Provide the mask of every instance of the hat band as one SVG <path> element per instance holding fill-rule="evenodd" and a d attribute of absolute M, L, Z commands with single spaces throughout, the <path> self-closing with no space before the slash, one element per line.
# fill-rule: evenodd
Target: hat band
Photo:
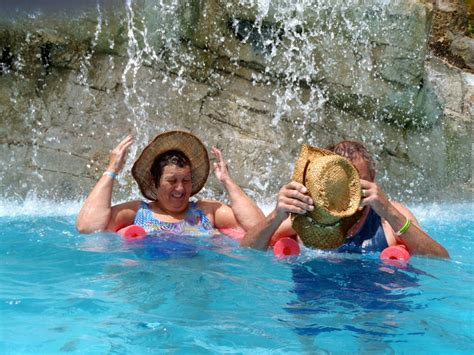
<path fill-rule="evenodd" d="M 340 219 L 333 223 L 327 224 L 323 224 L 316 221 L 315 219 L 308 215 L 304 216 L 309 220 L 311 224 L 312 224 L 316 227 L 323 228 L 328 228 L 339 227 L 341 223 L 341 219 Z M 293 214 L 293 218 L 294 218 L 301 215 L 299 215 L 297 214 Z"/>

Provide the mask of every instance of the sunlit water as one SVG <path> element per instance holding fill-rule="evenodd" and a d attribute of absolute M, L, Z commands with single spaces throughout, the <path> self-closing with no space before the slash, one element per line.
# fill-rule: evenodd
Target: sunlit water
<path fill-rule="evenodd" d="M 232 240 L 224 237 L 155 243 L 151 240 L 140 243 L 128 243 L 112 233 L 79 235 L 73 226 L 78 204 L 59 205 L 38 201 L 18 205 L 7 201 L 0 204 L 0 286 L 0 353 L 137 353 L 345 353 L 349 352 L 400 353 L 473 353 L 473 287 L 474 281 L 472 251 L 474 228 L 472 203 L 412 206 L 422 224 L 433 237 L 447 247 L 452 257 L 449 261 L 414 256 L 404 267 L 384 265 L 377 255 L 333 255 L 307 250 L 298 258 L 282 261 L 267 253 L 241 248 Z"/>

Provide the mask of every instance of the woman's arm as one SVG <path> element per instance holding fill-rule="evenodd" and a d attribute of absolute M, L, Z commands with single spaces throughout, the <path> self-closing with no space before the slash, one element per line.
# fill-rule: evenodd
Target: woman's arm
<path fill-rule="evenodd" d="M 118 223 L 127 222 L 130 217 L 130 212 L 126 213 L 119 213 L 130 209 L 130 206 L 124 204 L 112 210 L 111 202 L 113 185 L 115 180 L 115 176 L 120 172 L 124 165 L 125 157 L 129 147 L 133 142 L 133 138 L 129 135 L 119 143 L 112 152 L 107 170 L 94 187 L 88 196 L 78 215 L 76 222 L 76 227 L 80 233 L 90 233 L 103 230 L 109 230 Z M 123 221 L 120 221 L 116 218 L 123 218 Z"/>
<path fill-rule="evenodd" d="M 227 192 L 230 202 L 230 207 L 222 204 L 214 211 L 214 222 L 217 228 L 230 227 L 235 227 L 237 224 L 245 230 L 247 230 L 257 223 L 261 222 L 265 218 L 264 214 L 254 201 L 236 184 L 232 178 L 231 178 L 221 152 L 218 148 L 212 146 L 211 153 L 217 158 L 217 162 L 214 163 L 214 170 L 217 178 Z"/>
<path fill-rule="evenodd" d="M 388 242 L 393 241 L 397 243 L 404 244 L 412 255 L 423 255 L 449 258 L 449 254 L 445 248 L 429 236 L 419 225 L 415 217 L 408 208 L 396 202 L 390 202 L 384 193 L 377 184 L 366 180 L 361 180 L 361 184 L 363 195 L 361 206 L 371 206 L 374 210 L 384 221 L 384 231 Z M 400 231 L 409 220 L 411 224 L 403 234 L 397 236 L 397 232 Z"/>

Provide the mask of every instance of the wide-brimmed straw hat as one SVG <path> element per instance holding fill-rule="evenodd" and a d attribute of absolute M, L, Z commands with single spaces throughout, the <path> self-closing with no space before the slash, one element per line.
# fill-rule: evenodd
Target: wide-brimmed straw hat
<path fill-rule="evenodd" d="M 298 234 L 305 245 L 323 249 L 332 249 L 344 244 L 346 228 L 342 219 L 353 215 L 359 207 L 361 196 L 360 178 L 356 169 L 349 160 L 330 151 L 303 144 L 301 148 L 299 157 L 295 165 L 293 180 L 302 184 L 308 189 L 308 193 L 314 203 L 314 210 L 302 215 L 292 214 L 292 227 Z"/>
<path fill-rule="evenodd" d="M 151 168 L 156 157 L 163 153 L 173 150 L 181 151 L 191 162 L 192 185 L 192 191 L 191 195 L 198 193 L 204 185 L 208 177 L 210 165 L 208 154 L 204 145 L 197 137 L 190 133 L 182 131 L 170 131 L 157 135 L 152 142 L 146 146 L 132 167 L 132 174 L 138 185 L 143 196 L 152 201 L 157 200 L 156 188 L 154 178 L 151 172 Z"/>

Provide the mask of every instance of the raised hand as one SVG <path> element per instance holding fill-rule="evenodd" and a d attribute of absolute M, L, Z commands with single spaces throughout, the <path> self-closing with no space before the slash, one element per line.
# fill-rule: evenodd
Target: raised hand
<path fill-rule="evenodd" d="M 115 207 L 115 213 L 111 205 L 112 193 L 114 182 L 114 177 L 109 177 L 105 178 L 104 176 L 109 174 L 104 174 L 97 183 L 89 194 L 80 211 L 76 223 L 76 228 L 82 233 L 90 233 L 103 230 L 115 231 L 121 226 L 133 223 L 134 214 L 130 213 L 130 206 L 134 206 L 134 202 L 125 203 Z M 112 150 L 107 170 L 108 172 L 119 173 L 123 167 L 128 149 L 133 142 L 132 136 L 128 135 Z M 121 210 L 127 212 L 119 213 Z"/>
<path fill-rule="evenodd" d="M 216 177 L 220 182 L 224 184 L 226 182 L 230 179 L 230 175 L 227 168 L 227 164 L 223 158 L 222 153 L 217 147 L 213 146 L 212 145 L 211 152 L 216 158 L 217 160 L 218 161 L 213 163 L 214 168 L 214 172 Z"/>
<path fill-rule="evenodd" d="M 390 202 L 385 194 L 382 190 L 376 183 L 369 181 L 361 179 L 360 182 L 361 182 L 362 194 L 361 207 L 368 206 L 372 207 L 375 212 L 381 216 L 385 217 L 388 206 L 390 206 Z"/>
<path fill-rule="evenodd" d="M 291 181 L 291 182 L 283 186 L 278 193 L 276 211 L 278 215 L 282 218 L 287 218 L 289 213 L 304 214 L 308 211 L 312 211 L 314 208 L 313 201 L 310 196 L 307 195 L 307 190 L 305 186 L 295 181 Z"/>
<path fill-rule="evenodd" d="M 130 135 L 128 135 L 113 149 L 110 156 L 109 163 L 107 170 L 112 171 L 118 174 L 122 169 L 125 163 L 127 153 L 128 149 L 133 142 L 133 137 Z"/>

